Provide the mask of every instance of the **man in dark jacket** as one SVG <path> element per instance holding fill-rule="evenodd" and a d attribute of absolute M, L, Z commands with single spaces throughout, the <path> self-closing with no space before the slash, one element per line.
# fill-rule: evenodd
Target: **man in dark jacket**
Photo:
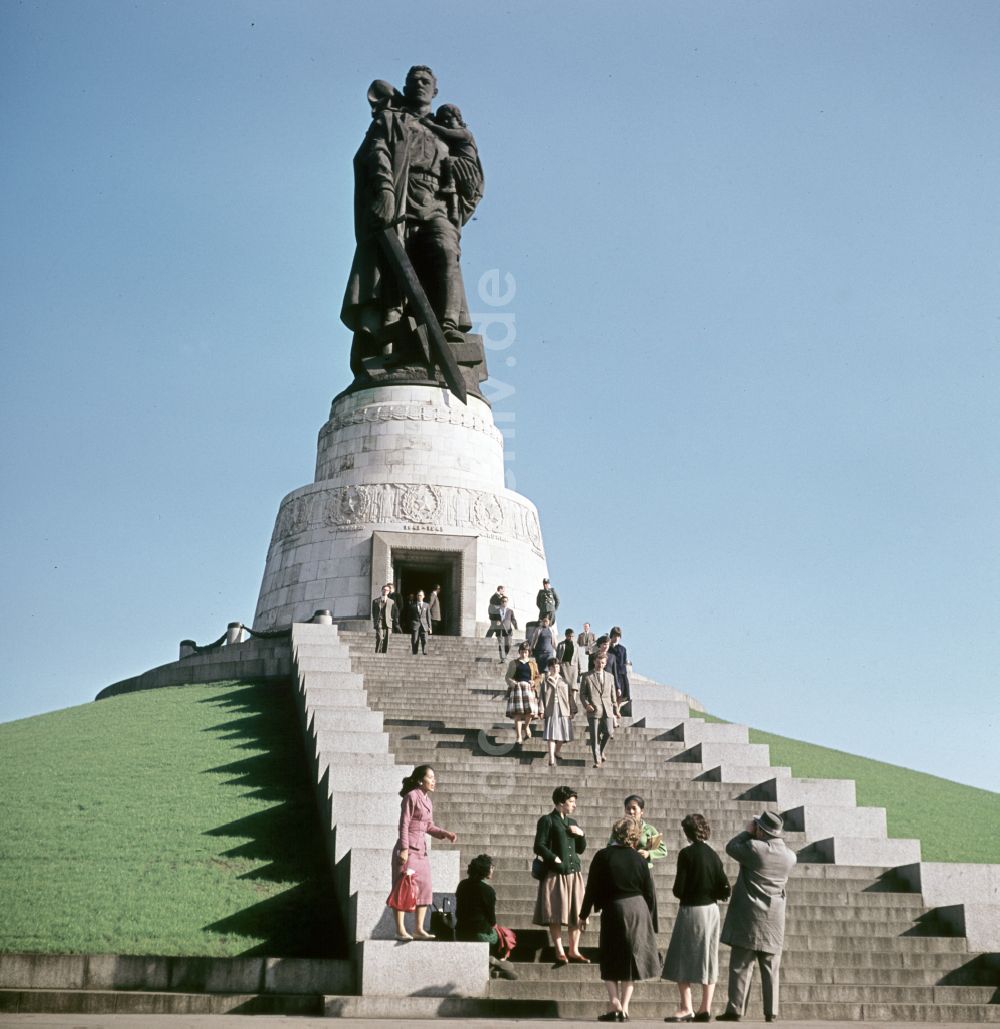
<path fill-rule="evenodd" d="M 395 605 L 390 595 L 392 587 L 391 583 L 382 587 L 381 596 L 373 599 L 371 612 L 373 625 L 375 632 L 375 653 L 386 653 L 389 633 L 396 618 Z"/>
<path fill-rule="evenodd" d="M 430 614 L 430 607 L 424 600 L 424 591 L 418 591 L 414 601 L 408 605 L 406 616 L 411 634 L 412 655 L 417 655 L 418 649 L 425 655 L 427 638 L 433 632 Z"/>

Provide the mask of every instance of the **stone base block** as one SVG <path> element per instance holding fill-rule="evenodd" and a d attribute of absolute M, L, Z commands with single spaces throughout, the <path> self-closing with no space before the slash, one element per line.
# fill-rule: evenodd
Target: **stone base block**
<path fill-rule="evenodd" d="M 804 805 L 816 804 L 822 806 L 854 806 L 856 802 L 855 782 L 852 780 L 812 779 L 794 778 L 775 778 L 763 781 L 741 798 L 757 800 L 767 803 L 774 809 L 781 811 Z"/>
<path fill-rule="evenodd" d="M 966 937 L 970 951 L 994 954 L 1000 953 L 1000 905 L 966 903 L 935 908 L 935 914 L 958 935 Z"/>
<path fill-rule="evenodd" d="M 721 764 L 707 769 L 693 778 L 700 781 L 709 781 L 739 784 L 750 784 L 759 782 L 763 771 L 771 778 L 788 778 L 792 775 L 790 768 L 782 766 L 773 766 L 763 769 L 759 766 L 749 766 L 725 762 Z"/>
<path fill-rule="evenodd" d="M 701 743 L 749 744 L 748 727 L 736 724 L 707 722 L 701 719 L 686 718 L 669 729 L 666 738 L 686 743 L 691 746 Z"/>
<path fill-rule="evenodd" d="M 358 693 L 364 693 L 363 678 L 360 673 L 349 671 L 334 671 L 322 666 L 308 668 L 308 685 L 301 687 L 310 691 L 316 691 L 319 695 L 328 693 L 332 696 L 338 694 L 350 695 Z"/>
<path fill-rule="evenodd" d="M 357 675 L 358 683 L 343 688 L 313 684 L 312 679 L 317 678 L 323 673 L 309 673 L 309 684 L 299 688 L 305 706 L 311 708 L 328 707 L 338 709 L 368 708 L 367 692 L 361 688 L 361 676 Z"/>
<path fill-rule="evenodd" d="M 633 696 L 632 705 L 632 724 L 636 726 L 656 729 L 673 727 L 677 724 L 679 719 L 685 718 L 689 712 L 687 702 L 678 700 L 641 698 Z"/>
<path fill-rule="evenodd" d="M 398 828 L 400 801 L 398 797 L 388 793 L 380 795 L 360 794 L 350 791 L 339 792 L 336 781 L 338 764 L 334 763 L 331 768 L 332 786 L 328 793 L 334 824 L 352 825 L 375 824 L 386 824 L 394 827 L 389 838 L 390 843 L 395 841 Z"/>
<path fill-rule="evenodd" d="M 334 859 L 338 862 L 351 850 L 356 847 L 362 850 L 386 848 L 386 840 L 394 842 L 398 826 L 398 810 L 395 821 L 374 824 L 369 821 L 363 824 L 352 824 L 341 821 L 332 827 Z M 387 862 L 385 875 L 389 875 Z"/>
<path fill-rule="evenodd" d="M 845 836 L 839 836 L 811 842 L 806 850 L 810 859 L 845 866 L 891 867 L 920 859 L 920 841 L 910 839 L 870 839 Z"/>
<path fill-rule="evenodd" d="M 915 889 L 922 893 L 925 901 L 929 906 L 934 906 L 967 902 L 1000 906 L 1000 864 L 933 862 L 918 862 L 901 867 L 896 871 Z"/>
<path fill-rule="evenodd" d="M 678 762 L 699 762 L 704 768 L 715 767 L 725 762 L 747 766 L 758 766 L 763 769 L 769 768 L 769 748 L 762 744 L 719 743 L 706 741 L 695 745 L 670 760 Z"/>
<path fill-rule="evenodd" d="M 886 812 L 884 808 L 810 805 L 788 809 L 783 814 L 786 830 L 805 833 L 808 842 L 842 835 L 864 838 L 883 839 L 887 838 Z"/>
<path fill-rule="evenodd" d="M 376 753 L 388 753 L 388 736 L 383 732 L 346 733 L 324 732 L 317 735 L 317 743 L 321 748 L 323 752 L 329 755 L 359 753 L 367 754 Z"/>
<path fill-rule="evenodd" d="M 479 996 L 485 994 L 489 981 L 488 945 L 480 943 L 399 942 L 379 940 L 365 940 L 357 945 L 360 993 L 367 996 L 414 996 L 418 997 Z"/>
<path fill-rule="evenodd" d="M 383 720 L 381 712 L 372 711 L 366 708 L 356 708 L 314 707 L 311 713 L 310 726 L 318 733 L 325 731 L 332 732 L 360 732 L 381 733 L 383 729 Z"/>

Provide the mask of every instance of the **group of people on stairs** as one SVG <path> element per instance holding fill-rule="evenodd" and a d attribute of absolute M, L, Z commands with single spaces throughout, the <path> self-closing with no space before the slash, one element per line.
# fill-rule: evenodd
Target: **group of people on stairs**
<path fill-rule="evenodd" d="M 783 944 L 786 884 L 797 857 L 783 841 L 783 821 L 777 813 L 764 811 L 726 845 L 726 852 L 741 867 L 735 885 L 731 888 L 718 853 L 708 844 L 712 829 L 703 814 L 689 813 L 680 824 L 688 843 L 678 854 L 673 890 L 680 903 L 663 962 L 657 948 L 659 916 L 651 868 L 667 854 L 662 834 L 644 818 L 645 800 L 634 793 L 625 799 L 623 816 L 614 821 L 607 845 L 594 855 L 585 881 L 581 858 L 587 847 L 586 834 L 575 818 L 578 792 L 565 784 L 552 791 L 553 810 L 538 818 L 533 847 L 536 858 L 532 873 L 539 880 L 532 923 L 547 927 L 557 966 L 590 962 L 579 946 L 593 912 L 601 913 L 598 959 L 610 1006 L 597 1020 L 626 1022 L 636 982 L 660 977 L 678 984 L 678 1009 L 663 1019 L 668 1022 L 709 1022 L 718 972 L 719 941 L 731 947 L 727 1007 L 717 1020 L 738 1022 L 745 1016 L 755 964 L 760 970 L 765 1021 L 777 1021 L 780 959 Z M 398 941 L 435 938 L 426 930 L 425 919 L 433 894 L 425 836 L 456 842 L 456 834 L 434 824 L 430 797 L 437 785 L 434 769 L 422 764 L 403 780 L 398 838 L 392 853 L 393 894 L 401 876 L 412 875 L 416 881 L 416 923 L 413 935 L 406 930 L 404 910 L 395 912 Z M 496 892 L 490 884 L 495 864 L 488 854 L 480 854 L 469 864 L 468 877 L 457 890 L 456 939 L 488 942 L 494 958 L 504 938 L 496 925 Z M 700 1006 L 694 1010 L 692 985 L 701 984 Z M 730 901 L 724 922 L 718 903 Z M 505 977 L 517 978 L 506 965 Z"/>

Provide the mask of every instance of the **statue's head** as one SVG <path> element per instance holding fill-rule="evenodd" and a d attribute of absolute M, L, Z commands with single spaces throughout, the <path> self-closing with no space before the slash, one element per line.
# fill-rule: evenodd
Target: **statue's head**
<path fill-rule="evenodd" d="M 407 73 L 403 93 L 408 102 L 421 106 L 428 107 L 438 92 L 436 77 L 431 69 L 424 65 L 414 65 Z"/>

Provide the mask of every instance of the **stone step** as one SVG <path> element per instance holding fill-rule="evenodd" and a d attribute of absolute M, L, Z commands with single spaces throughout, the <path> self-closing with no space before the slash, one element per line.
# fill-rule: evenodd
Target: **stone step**
<path fill-rule="evenodd" d="M 907 912 L 897 913 L 891 909 L 868 910 L 863 908 L 839 909 L 833 906 L 793 903 L 790 897 L 789 913 L 786 919 L 786 933 L 795 934 L 829 933 L 835 925 L 845 932 L 843 939 L 893 939 L 914 928 L 914 918 Z M 534 899 L 513 900 L 505 898 L 497 904 L 498 922 L 515 927 L 530 924 L 535 906 Z M 676 915 L 677 907 L 660 902 L 660 923 L 668 928 L 662 935 L 665 942 L 669 939 L 669 928 Z"/>
<path fill-rule="evenodd" d="M 586 1001 L 524 1000 L 507 997 L 360 997 L 332 997 L 327 999 L 326 1014 L 331 1017 L 377 1019 L 430 1019 L 434 1018 L 504 1020 L 564 1018 L 591 1021 L 606 1009 L 606 996 L 603 1003 Z M 862 1004 L 796 1003 L 787 1006 L 783 1000 L 781 1014 L 782 1022 L 843 1020 L 868 1024 L 893 1021 L 909 1023 L 946 1021 L 973 1023 L 1000 1022 L 1000 1010 L 973 1005 Z M 641 999 L 648 984 L 642 983 L 637 989 L 630 1006 L 633 1020 L 647 1020 L 661 1022 L 665 1012 L 673 1012 L 676 1002 L 676 989 L 672 997 L 647 1001 Z M 746 1021 L 763 1021 L 759 1004 L 750 1006 Z M 490 985 L 491 994 L 494 986 L 503 980 L 494 980 Z"/>
<path fill-rule="evenodd" d="M 969 1004 L 989 1004 L 993 989 L 989 986 L 940 986 L 821 983 L 795 983 L 782 976 L 781 985 L 781 1014 L 786 1014 L 789 1005 L 829 1002 L 833 1003 L 932 1004 L 950 1005 Z M 607 995 L 596 966 L 587 980 L 552 978 L 541 980 L 521 979 L 517 981 L 495 980 L 490 984 L 489 995 L 498 998 L 606 1001 Z M 636 986 L 636 996 L 642 994 L 644 1002 L 648 1004 L 660 999 L 676 1000 L 676 986 L 673 982 L 652 980 Z"/>
<path fill-rule="evenodd" d="M 108 1014 L 136 1016 L 173 1015 L 267 1014 L 272 1015 L 321 1016 L 326 1005 L 323 995 L 281 994 L 226 994 L 218 993 L 148 992 L 121 990 L 0 989 L 0 1012 L 7 1014 L 50 1013 L 87 1015 Z"/>
<path fill-rule="evenodd" d="M 922 897 L 918 894 L 902 893 L 856 893 L 837 888 L 826 889 L 823 880 L 800 879 L 791 883 L 788 889 L 789 896 L 799 902 L 845 908 L 864 907 L 871 909 L 891 908 L 896 911 L 917 914 L 927 910 Z M 508 903 L 519 900 L 529 900 L 533 902 L 537 891 L 537 881 L 523 878 L 515 879 L 517 873 L 507 872 L 500 878 L 495 875 L 494 884 Z M 661 874 L 656 866 L 668 863 L 672 865 L 668 858 L 666 862 L 654 861 L 654 879 L 661 911 L 668 908 L 672 909 L 676 902 L 672 895 L 673 871 Z"/>

